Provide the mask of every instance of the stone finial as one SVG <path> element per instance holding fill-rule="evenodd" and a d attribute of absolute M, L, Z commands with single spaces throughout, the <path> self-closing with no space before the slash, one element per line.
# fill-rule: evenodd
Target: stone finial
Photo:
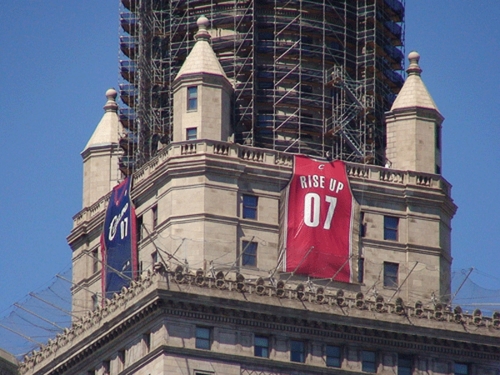
<path fill-rule="evenodd" d="M 198 31 L 193 38 L 197 41 L 202 40 L 210 41 L 211 37 L 207 29 L 209 25 L 209 21 L 207 17 L 203 16 L 202 16 L 198 18 L 197 23 L 198 27 Z"/>
<path fill-rule="evenodd" d="M 417 51 L 413 51 L 409 53 L 408 57 L 410 64 L 407 70 L 406 71 L 409 75 L 411 74 L 415 74 L 420 75 L 422 71 L 422 70 L 419 65 L 420 55 Z"/>
<path fill-rule="evenodd" d="M 117 112 L 118 110 L 118 105 L 116 102 L 117 95 L 117 91 L 113 88 L 111 88 L 106 91 L 106 96 L 108 100 L 103 108 L 106 112 Z"/>

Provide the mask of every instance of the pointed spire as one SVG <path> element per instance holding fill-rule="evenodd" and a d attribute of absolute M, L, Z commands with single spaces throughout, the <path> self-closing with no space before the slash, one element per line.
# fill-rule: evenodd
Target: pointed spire
<path fill-rule="evenodd" d="M 413 51 L 408 56 L 410 64 L 407 70 L 408 76 L 401 90 L 391 108 L 391 111 L 417 107 L 431 109 L 439 111 L 421 78 L 421 74 L 422 70 L 419 65 L 420 56 L 417 52 Z"/>
<path fill-rule="evenodd" d="M 410 63 L 407 70 L 408 76 L 390 111 L 386 113 L 386 126 L 387 132 L 386 157 L 392 164 L 392 168 L 427 173 L 441 173 L 441 156 L 440 141 L 441 125 L 444 119 L 421 79 L 422 70 L 419 65 L 420 55 L 416 52 L 412 52 L 408 55 Z"/>
<path fill-rule="evenodd" d="M 105 112 L 102 118 L 84 149 L 84 151 L 92 147 L 114 144 L 118 144 L 118 137 L 120 124 L 118 114 L 118 104 L 116 103 L 117 91 L 111 87 L 106 93 L 107 101 L 103 108 Z"/>
<path fill-rule="evenodd" d="M 199 29 L 194 38 L 196 42 L 181 68 L 175 79 L 176 81 L 182 76 L 193 74 L 204 73 L 223 76 L 227 78 L 225 73 L 220 63 L 209 42 L 211 37 L 207 29 L 209 21 L 206 17 L 202 16 L 196 21 Z"/>
<path fill-rule="evenodd" d="M 121 153 L 119 146 L 119 134 L 122 129 L 119 119 L 118 113 L 118 104 L 116 103 L 117 93 L 115 89 L 110 89 L 106 91 L 107 101 L 103 107 L 105 112 L 84 149 L 81 154 L 83 161 L 83 207 L 88 207 L 110 191 L 120 178 L 121 174 L 118 167 L 118 158 Z"/>

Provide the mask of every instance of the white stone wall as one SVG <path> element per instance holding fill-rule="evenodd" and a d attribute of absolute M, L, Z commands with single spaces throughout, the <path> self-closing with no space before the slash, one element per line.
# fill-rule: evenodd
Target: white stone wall
<path fill-rule="evenodd" d="M 201 269 L 206 272 L 239 271 L 250 277 L 266 277 L 277 267 L 279 234 L 279 212 L 280 192 L 290 177 L 290 166 L 281 167 L 272 151 L 261 152 L 226 143 L 200 140 L 185 146 L 181 143 L 169 146 L 167 157 L 150 169 L 151 177 L 135 177 L 132 195 L 138 217 L 142 217 L 143 224 L 138 249 L 143 271 L 153 266 L 153 253 L 172 270 L 181 265 L 191 270 Z M 365 237 L 359 238 L 359 214 L 357 209 L 353 229 L 353 251 L 352 268 L 357 271 L 359 257 L 364 258 L 364 278 L 362 284 L 332 283 L 335 287 L 366 293 L 369 298 L 375 291 L 387 299 L 399 296 L 409 301 L 442 299 L 449 295 L 450 245 L 450 221 L 456 208 L 448 197 L 449 187 L 438 175 L 406 172 L 378 167 L 353 167 L 350 173 L 351 188 L 364 216 Z M 100 273 L 91 273 L 92 259 L 88 254 L 98 247 L 106 201 L 77 216 L 70 242 L 74 250 L 74 307 L 79 315 L 92 308 L 91 297 L 92 293 L 100 293 Z M 383 262 L 399 263 L 398 281 L 401 286 L 397 291 L 383 286 Z M 241 267 L 242 241 L 257 242 L 257 267 Z M 245 193 L 258 197 L 257 219 L 243 219 L 242 197 Z M 399 217 L 397 241 L 384 239 L 384 216 Z M 153 227 L 152 207 L 157 209 L 158 218 L 156 228 Z M 84 220 L 85 215 L 91 215 L 92 219 Z"/>

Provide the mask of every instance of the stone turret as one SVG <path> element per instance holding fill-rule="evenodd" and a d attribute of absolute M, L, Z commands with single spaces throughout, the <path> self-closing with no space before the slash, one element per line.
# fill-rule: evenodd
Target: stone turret
<path fill-rule="evenodd" d="M 422 70 L 419 65 L 420 55 L 416 52 L 411 52 L 408 57 L 410 64 L 407 70 L 408 76 L 390 111 L 386 113 L 387 135 L 387 141 L 386 156 L 391 167 L 395 169 L 441 174 L 441 125 L 444 120 L 421 78 Z"/>
<path fill-rule="evenodd" d="M 199 29 L 195 37 L 196 43 L 184 63 L 174 81 L 173 89 L 174 95 L 174 109 L 173 120 L 174 124 L 173 137 L 173 142 L 194 139 L 206 139 L 227 141 L 231 133 L 231 126 L 230 122 L 232 86 L 227 77 L 210 44 L 210 35 L 207 30 L 209 22 L 206 17 L 200 17 L 197 22 Z"/>
<path fill-rule="evenodd" d="M 88 207 L 110 191 L 118 182 L 121 178 L 121 173 L 118 168 L 118 157 L 121 152 L 119 146 L 119 134 L 121 126 L 117 112 L 119 107 L 116 102 L 117 92 L 113 89 L 109 89 L 106 93 L 107 101 L 104 107 L 105 112 L 102 118 L 81 154 L 83 161 L 83 208 Z"/>

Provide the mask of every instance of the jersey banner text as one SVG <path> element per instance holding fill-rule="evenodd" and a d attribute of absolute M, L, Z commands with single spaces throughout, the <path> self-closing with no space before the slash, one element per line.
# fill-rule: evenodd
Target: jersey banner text
<path fill-rule="evenodd" d="M 294 158 L 293 175 L 284 193 L 283 201 L 284 205 L 283 215 L 281 223 L 282 229 L 282 250 L 280 256 L 284 271 L 295 274 L 346 282 L 351 282 L 353 277 L 351 264 L 353 212 L 354 202 L 347 177 L 345 164 L 341 161 L 319 161 L 297 154 Z"/>
<path fill-rule="evenodd" d="M 103 261 L 102 274 L 102 279 L 103 297 L 112 299 L 113 293 L 120 291 L 123 286 L 128 286 L 134 277 L 137 270 L 137 261 L 135 217 L 135 212 L 130 197 L 131 178 L 127 177 L 123 182 L 113 188 L 106 213 L 103 233 L 101 237 L 101 244 Z"/>

